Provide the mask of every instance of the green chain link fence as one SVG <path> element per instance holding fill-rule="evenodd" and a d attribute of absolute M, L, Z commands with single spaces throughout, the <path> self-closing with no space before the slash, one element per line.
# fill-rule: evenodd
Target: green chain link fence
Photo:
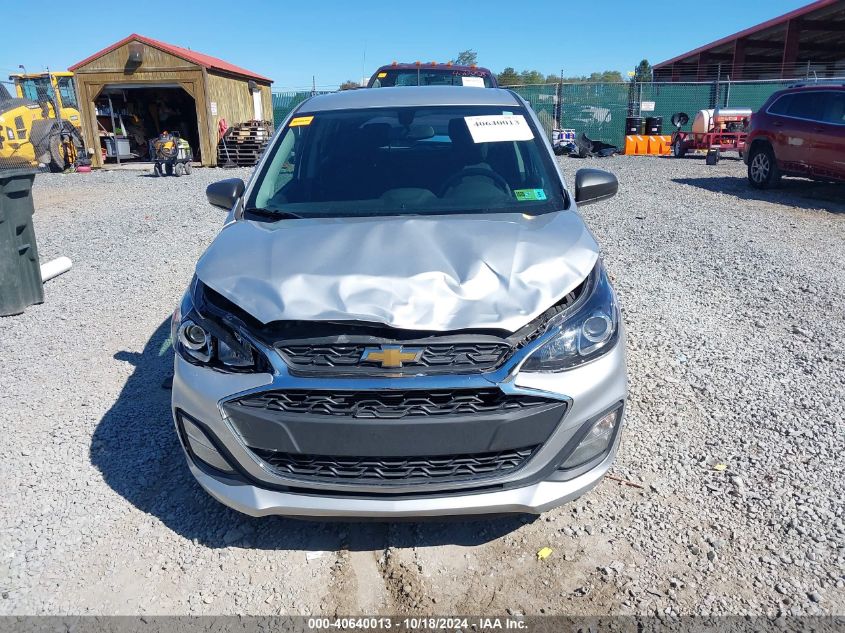
<path fill-rule="evenodd" d="M 576 133 L 584 133 L 590 138 L 623 147 L 625 138 L 625 119 L 629 116 L 649 116 L 662 117 L 664 134 L 672 132 L 671 116 L 679 111 L 690 115 L 690 123 L 684 128 L 688 131 L 698 110 L 720 106 L 759 109 L 772 93 L 801 81 L 796 79 L 764 81 L 674 82 L 572 83 L 511 86 L 506 87 L 522 96 L 536 112 L 543 128 L 550 138 L 555 127 L 575 129 Z M 332 91 L 289 91 L 273 93 L 274 124 L 278 126 L 297 105 L 314 94 L 325 94 Z"/>
<path fill-rule="evenodd" d="M 550 138 L 552 129 L 557 127 L 555 123 L 557 115 L 558 84 L 539 84 L 535 85 L 516 86 L 511 88 L 520 95 L 531 105 L 532 109 L 536 112 L 545 131 Z"/>
<path fill-rule="evenodd" d="M 324 90 L 320 91 L 315 91 L 308 90 L 304 91 L 296 91 L 272 92 L 272 104 L 273 108 L 274 126 L 280 126 L 290 112 L 306 99 L 312 96 L 322 94 L 327 94 L 333 92 Z"/>
<path fill-rule="evenodd" d="M 748 108 L 755 112 L 775 92 L 802 80 L 792 80 L 748 81 L 639 83 L 575 83 L 511 86 L 507 87 L 524 97 L 537 113 L 548 135 L 560 116 L 560 127 L 575 129 L 577 133 L 584 133 L 593 140 L 599 140 L 623 147 L 625 134 L 625 119 L 629 116 L 647 116 L 662 117 L 664 134 L 672 131 L 671 116 L 679 111 L 690 115 L 690 123 L 684 128 L 688 131 L 698 110 L 719 107 Z"/>

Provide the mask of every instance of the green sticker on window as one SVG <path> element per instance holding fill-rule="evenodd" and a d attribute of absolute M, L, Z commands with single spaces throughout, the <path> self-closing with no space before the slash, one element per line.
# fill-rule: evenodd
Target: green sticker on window
<path fill-rule="evenodd" d="M 517 200 L 522 201 L 542 201 L 547 199 L 544 189 L 519 189 L 514 191 Z"/>

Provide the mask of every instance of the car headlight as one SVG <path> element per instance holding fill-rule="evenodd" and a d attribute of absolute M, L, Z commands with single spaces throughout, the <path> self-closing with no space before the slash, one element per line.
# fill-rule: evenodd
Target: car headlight
<path fill-rule="evenodd" d="M 194 304 L 193 295 L 197 285 L 194 281 L 173 316 L 171 334 L 174 350 L 183 358 L 193 364 L 208 366 L 225 371 L 244 372 L 270 372 L 270 363 L 243 335 L 230 325 L 210 315 L 201 314 Z"/>
<path fill-rule="evenodd" d="M 603 265 L 599 262 L 591 273 L 586 290 L 587 296 L 572 308 L 553 318 L 546 326 L 546 331 L 555 330 L 555 335 L 529 356 L 520 369 L 527 372 L 555 372 L 568 370 L 598 357 L 610 350 L 618 338 L 619 330 L 619 312 L 615 295 Z"/>

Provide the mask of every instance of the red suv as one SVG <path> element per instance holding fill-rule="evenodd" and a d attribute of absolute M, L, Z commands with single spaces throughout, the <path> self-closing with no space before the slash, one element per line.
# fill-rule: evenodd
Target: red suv
<path fill-rule="evenodd" d="M 748 180 L 753 187 L 762 189 L 777 186 L 782 175 L 799 176 L 828 181 L 845 181 L 845 85 L 814 84 L 795 87 L 775 92 L 751 118 L 744 157 L 748 168 Z"/>

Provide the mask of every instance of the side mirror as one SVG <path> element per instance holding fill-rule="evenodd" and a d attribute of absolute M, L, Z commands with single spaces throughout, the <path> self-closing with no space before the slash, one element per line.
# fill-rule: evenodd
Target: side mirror
<path fill-rule="evenodd" d="M 575 178 L 575 201 L 579 206 L 583 206 L 604 200 L 613 196 L 618 192 L 618 180 L 614 175 L 606 171 L 595 169 L 589 169 L 585 168 L 577 171 Z"/>
<path fill-rule="evenodd" d="M 222 208 L 229 211 L 240 198 L 243 194 L 245 189 L 245 183 L 239 178 L 230 178 L 213 183 L 207 186 L 206 191 L 208 202 L 214 206 Z"/>

